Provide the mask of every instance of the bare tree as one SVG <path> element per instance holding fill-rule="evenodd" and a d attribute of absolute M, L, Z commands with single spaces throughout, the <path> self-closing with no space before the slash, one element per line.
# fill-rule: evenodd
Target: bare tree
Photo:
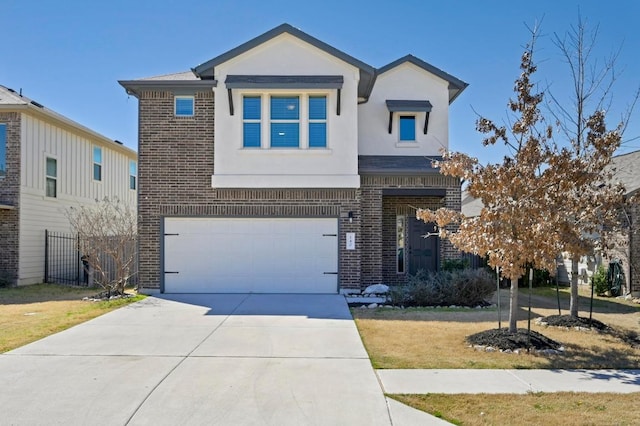
<path fill-rule="evenodd" d="M 558 194 L 558 207 L 565 212 L 564 219 L 560 225 L 564 231 L 563 251 L 568 252 L 572 260 L 570 294 L 571 292 L 570 316 L 578 317 L 578 263 L 581 256 L 593 254 L 595 249 L 606 249 L 601 243 L 606 239 L 605 232 L 618 232 L 620 216 L 616 205 L 622 205 L 624 189 L 613 181 L 614 171 L 610 166 L 613 153 L 619 146 L 640 92 L 636 91 L 628 108 L 622 115 L 615 128 L 606 130 L 606 112 L 611 107 L 613 99 L 612 92 L 618 77 L 616 64 L 620 49 L 601 61 L 594 56 L 599 27 L 588 28 L 586 22 L 579 15 L 577 25 L 561 36 L 556 33 L 552 39 L 567 64 L 571 80 L 569 101 L 565 102 L 549 90 L 549 111 L 556 122 L 562 140 L 555 149 L 564 164 L 576 173 L 568 177 L 567 185 Z M 576 169 L 572 164 L 582 165 L 581 169 Z"/>
<path fill-rule="evenodd" d="M 93 273 L 94 281 L 106 290 L 108 294 L 123 294 L 126 285 L 135 272 L 134 268 L 136 259 L 137 218 L 135 210 L 115 197 L 110 198 L 106 197 L 102 200 L 96 200 L 95 205 L 67 209 L 66 214 L 74 231 L 78 233 L 80 244 L 78 248 L 84 260 Z"/>
<path fill-rule="evenodd" d="M 485 146 L 501 141 L 509 147 L 511 155 L 507 155 L 501 163 L 483 166 L 465 154 L 457 153 L 445 153 L 443 162 L 439 166 L 443 174 L 461 178 L 468 182 L 467 190 L 470 195 L 481 200 L 484 206 L 477 217 L 467 218 L 457 212 L 445 209 L 434 211 L 418 210 L 417 217 L 426 221 L 435 221 L 439 227 L 439 236 L 448 238 L 459 249 L 488 257 L 491 267 L 499 267 L 503 275 L 511 280 L 509 332 L 517 331 L 517 282 L 527 267 L 543 269 L 555 274 L 555 259 L 559 253 L 566 251 L 577 257 L 590 253 L 596 243 L 595 235 L 615 226 L 623 189 L 613 183 L 609 166 L 613 154 L 620 144 L 621 125 L 609 131 L 605 122 L 606 114 L 601 108 L 582 118 L 580 142 L 560 145 L 553 138 L 553 127 L 548 125 L 540 109 L 545 92 L 534 93 L 532 77 L 537 69 L 533 61 L 534 46 L 537 38 L 537 29 L 532 29 L 532 40 L 522 56 L 521 67 L 522 73 L 515 83 L 516 100 L 509 101 L 508 107 L 514 115 L 508 127 L 501 127 L 483 116 L 477 121 L 477 129 L 488 136 L 482 141 Z M 446 225 L 458 224 L 457 230 L 447 230 Z"/>
<path fill-rule="evenodd" d="M 440 237 L 449 239 L 453 245 L 464 251 L 488 257 L 489 266 L 499 267 L 504 277 L 511 279 L 509 332 L 517 332 L 518 280 L 524 274 L 526 266 L 550 270 L 555 267 L 555 259 L 560 247 L 559 234 L 555 226 L 558 221 L 558 212 L 549 206 L 545 199 L 559 180 L 558 169 L 552 166 L 554 158 L 548 139 L 552 136 L 551 127 L 547 126 L 539 109 L 544 93 L 535 93 L 532 77 L 536 71 L 533 56 L 537 33 L 534 28 L 531 41 L 526 47 L 521 59 L 521 75 L 515 82 L 514 91 L 517 99 L 509 101 L 508 106 L 514 115 L 509 127 L 499 126 L 489 119 L 482 117 L 477 121 L 477 130 L 487 135 L 483 142 L 485 146 L 501 141 L 510 148 L 510 155 L 505 156 L 501 163 L 482 165 L 475 159 L 463 153 L 445 153 L 443 161 L 436 164 L 442 174 L 463 179 L 468 183 L 467 190 L 470 195 L 481 200 L 484 205 L 479 215 L 474 217 L 466 217 L 459 212 L 444 208 L 434 211 L 421 209 L 417 210 L 417 217 L 427 222 L 437 222 Z"/>

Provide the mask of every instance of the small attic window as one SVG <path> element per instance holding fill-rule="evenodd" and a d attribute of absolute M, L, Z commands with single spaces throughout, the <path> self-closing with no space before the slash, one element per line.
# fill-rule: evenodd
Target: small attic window
<path fill-rule="evenodd" d="M 194 96 L 176 96 L 174 99 L 174 110 L 175 116 L 180 117 L 194 117 Z"/>
<path fill-rule="evenodd" d="M 401 115 L 399 118 L 399 138 L 401 142 L 416 142 L 416 117 L 413 115 Z"/>
<path fill-rule="evenodd" d="M 388 131 L 390 135 L 392 133 L 393 113 L 425 113 L 425 120 L 423 128 L 423 133 L 427 135 L 429 118 L 432 108 L 432 104 L 427 100 L 386 100 L 386 105 L 389 112 L 389 118 Z M 403 141 L 415 140 L 415 122 L 416 118 L 415 114 L 407 115 L 401 115 L 399 120 L 400 132 L 400 140 Z"/>

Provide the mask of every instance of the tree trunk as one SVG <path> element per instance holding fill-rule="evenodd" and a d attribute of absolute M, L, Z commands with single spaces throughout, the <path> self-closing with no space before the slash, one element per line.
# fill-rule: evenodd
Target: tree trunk
<path fill-rule="evenodd" d="M 509 332 L 517 332 L 517 324 L 518 302 L 518 279 L 510 279 L 510 299 L 509 322 Z"/>
<path fill-rule="evenodd" d="M 578 273 L 579 273 L 578 269 L 579 257 L 577 256 L 572 256 L 571 276 L 570 291 L 570 316 L 574 317 L 578 317 Z"/>

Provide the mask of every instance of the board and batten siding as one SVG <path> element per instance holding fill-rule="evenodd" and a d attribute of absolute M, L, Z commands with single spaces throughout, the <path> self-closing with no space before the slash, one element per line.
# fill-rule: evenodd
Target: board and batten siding
<path fill-rule="evenodd" d="M 82 132 L 75 132 L 70 128 L 65 128 L 33 116 L 23 113 L 21 129 L 21 159 L 22 163 L 20 207 L 19 285 L 42 282 L 44 275 L 44 249 L 45 229 L 60 232 L 71 232 L 70 226 L 65 212 L 68 208 L 94 204 L 96 199 L 116 196 L 122 201 L 136 207 L 137 191 L 129 189 L 129 165 L 131 160 L 137 161 L 136 154 L 131 151 L 119 150 L 117 146 L 110 147 L 111 143 L 89 137 Z M 51 157 L 57 159 L 57 198 L 47 197 L 45 193 L 46 171 L 46 157 Z M 102 182 L 93 181 L 93 146 L 100 146 L 102 150 Z"/>

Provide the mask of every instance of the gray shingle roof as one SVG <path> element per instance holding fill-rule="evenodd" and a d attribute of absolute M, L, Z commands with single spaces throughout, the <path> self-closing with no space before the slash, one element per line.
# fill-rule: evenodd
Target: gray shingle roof
<path fill-rule="evenodd" d="M 624 185 L 626 190 L 626 194 L 629 195 L 637 192 L 640 188 L 640 150 L 616 156 L 612 160 L 612 167 L 615 167 L 614 179 Z"/>
<path fill-rule="evenodd" d="M 288 24 L 284 23 L 220 55 L 193 68 L 189 71 L 150 77 L 134 80 L 120 80 L 119 83 L 126 89 L 128 94 L 138 95 L 138 91 L 144 88 L 149 89 L 153 88 L 172 89 L 174 84 L 176 89 L 195 90 L 210 87 L 216 87 L 217 83 L 214 79 L 215 67 L 264 43 L 284 33 L 289 34 L 347 63 L 359 69 L 358 97 L 364 102 L 368 100 L 378 75 L 404 63 L 409 62 L 449 82 L 449 104 L 469 85 L 457 78 L 412 55 L 408 55 L 378 69 L 371 66 Z M 205 81 L 212 82 L 208 87 Z M 199 85 L 196 81 L 202 81 Z"/>
<path fill-rule="evenodd" d="M 0 105 L 24 105 L 29 104 L 30 100 L 26 98 L 21 96 L 16 92 L 14 90 L 1 85 L 0 86 Z"/>
<path fill-rule="evenodd" d="M 161 75 L 148 77 L 139 79 L 145 81 L 173 81 L 180 80 L 178 81 L 189 80 L 199 80 L 199 78 L 190 70 L 186 71 Z"/>
<path fill-rule="evenodd" d="M 425 111 L 430 112 L 432 108 L 432 104 L 427 100 L 386 100 L 387 110 L 394 112 L 423 112 Z"/>
<path fill-rule="evenodd" d="M 432 166 L 432 160 L 440 160 L 443 158 L 439 156 L 428 157 L 424 156 L 358 156 L 358 168 L 360 174 L 396 175 L 417 174 L 436 174 L 440 171 Z"/>

